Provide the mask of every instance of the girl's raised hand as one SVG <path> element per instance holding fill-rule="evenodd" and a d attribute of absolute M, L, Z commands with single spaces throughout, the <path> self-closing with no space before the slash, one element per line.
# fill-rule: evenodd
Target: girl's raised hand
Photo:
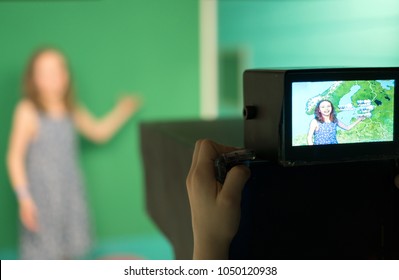
<path fill-rule="evenodd" d="M 136 112 L 141 107 L 142 101 L 138 96 L 128 95 L 122 96 L 119 100 L 117 104 L 117 108 L 119 112 L 128 117 L 129 116 Z"/>

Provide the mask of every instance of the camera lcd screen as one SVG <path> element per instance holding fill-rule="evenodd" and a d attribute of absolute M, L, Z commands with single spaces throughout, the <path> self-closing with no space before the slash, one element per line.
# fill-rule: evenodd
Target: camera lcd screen
<path fill-rule="evenodd" d="M 326 145 L 375 142 L 394 142 L 394 97 L 395 79 L 382 79 L 380 80 L 349 80 L 327 81 L 308 81 L 292 82 L 292 146 Z"/>

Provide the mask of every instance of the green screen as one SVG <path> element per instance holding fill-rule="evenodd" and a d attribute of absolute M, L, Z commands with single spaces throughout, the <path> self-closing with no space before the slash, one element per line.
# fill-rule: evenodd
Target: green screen
<path fill-rule="evenodd" d="M 5 161 L 13 110 L 20 97 L 20 80 L 27 59 L 35 48 L 48 44 L 61 48 L 69 58 L 76 87 L 78 100 L 97 116 L 101 116 L 111 109 L 121 93 L 135 92 L 143 97 L 144 105 L 141 111 L 109 142 L 104 145 L 96 145 L 82 140 L 81 162 L 84 173 L 96 237 L 98 243 L 135 236 L 142 239 L 150 235 L 159 236 L 158 231 L 146 214 L 144 200 L 144 187 L 139 138 L 139 123 L 144 120 L 157 120 L 195 118 L 199 116 L 198 45 L 198 2 L 182 0 L 101 0 L 95 1 L 0 1 L 0 113 L 0 252 L 14 250 L 17 243 L 17 212 L 16 203 L 7 175 Z M 162 254 L 154 254 L 153 258 L 161 258 Z"/>

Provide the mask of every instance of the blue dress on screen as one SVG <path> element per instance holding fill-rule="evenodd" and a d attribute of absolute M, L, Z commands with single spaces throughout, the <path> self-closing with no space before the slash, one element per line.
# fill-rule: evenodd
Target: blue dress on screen
<path fill-rule="evenodd" d="M 314 130 L 314 145 L 318 145 L 337 144 L 338 142 L 336 137 L 337 129 L 337 122 L 330 122 L 328 123 L 324 122 L 322 123 L 318 121 L 318 130 Z"/>

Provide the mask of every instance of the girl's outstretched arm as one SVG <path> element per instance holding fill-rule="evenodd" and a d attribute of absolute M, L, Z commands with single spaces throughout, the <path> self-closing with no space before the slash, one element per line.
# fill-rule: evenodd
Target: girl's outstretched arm
<path fill-rule="evenodd" d="M 308 145 L 313 145 L 313 135 L 315 130 L 317 126 L 317 121 L 314 119 L 313 119 L 310 124 L 308 133 L 307 140 Z"/>
<path fill-rule="evenodd" d="M 338 122 L 338 126 L 343 129 L 346 130 L 350 130 L 366 118 L 362 117 L 360 118 L 359 118 L 353 123 L 349 125 L 345 125 L 345 124 L 339 121 Z"/>
<path fill-rule="evenodd" d="M 7 157 L 7 164 L 10 180 L 17 197 L 19 206 L 19 214 L 22 224 L 29 230 L 35 232 L 39 231 L 37 212 L 36 206 L 30 194 L 28 180 L 25 168 L 25 159 L 27 148 L 31 140 L 34 138 L 37 131 L 37 115 L 34 106 L 29 101 L 23 100 L 17 106 L 14 115 L 12 129 Z"/>
<path fill-rule="evenodd" d="M 78 129 L 85 137 L 94 142 L 99 143 L 104 143 L 111 139 L 115 134 L 122 126 L 138 109 L 140 105 L 140 100 L 136 97 L 130 96 L 126 96 L 121 98 L 114 108 L 104 117 L 100 119 L 97 119 L 91 115 L 89 111 L 83 107 L 80 106 L 76 108 L 73 115 L 75 123 Z"/>

